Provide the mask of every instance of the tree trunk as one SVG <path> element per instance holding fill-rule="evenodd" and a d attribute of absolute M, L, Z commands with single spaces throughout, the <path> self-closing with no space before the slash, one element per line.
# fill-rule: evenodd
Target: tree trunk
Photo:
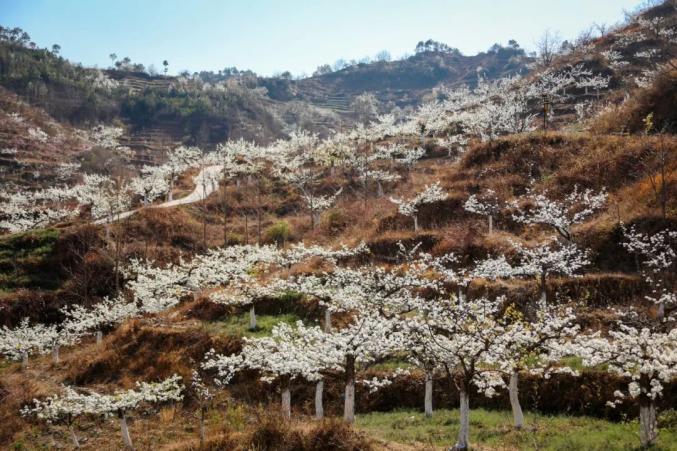
<path fill-rule="evenodd" d="M 433 413 L 433 376 L 432 372 L 426 372 L 425 377 L 425 398 L 424 402 L 425 416 L 428 417 L 432 417 Z"/>
<path fill-rule="evenodd" d="M 382 197 L 383 195 L 383 189 L 381 181 L 377 181 L 377 189 L 378 189 L 377 193 L 378 197 Z"/>
<path fill-rule="evenodd" d="M 493 232 L 493 218 L 490 214 L 488 217 L 488 222 L 489 234 L 492 234 Z"/>
<path fill-rule="evenodd" d="M 543 306 L 547 303 L 547 299 L 546 278 L 546 273 L 542 271 L 540 278 L 540 286 L 541 290 L 540 301 Z"/>
<path fill-rule="evenodd" d="M 167 201 L 169 202 L 173 201 L 173 177 L 174 176 L 170 177 L 170 181 L 169 188 L 167 196 Z"/>
<path fill-rule="evenodd" d="M 355 404 L 355 356 L 347 356 L 346 363 L 346 380 L 344 406 L 344 419 L 346 422 L 353 423 L 355 418 L 354 414 Z"/>
<path fill-rule="evenodd" d="M 417 215 L 415 215 L 413 216 L 414 222 L 414 231 L 418 231 L 418 219 Z"/>
<path fill-rule="evenodd" d="M 227 231 L 227 222 L 228 217 L 227 206 L 227 185 L 224 181 L 223 193 L 222 198 L 223 224 L 223 233 L 224 247 L 228 246 Z M 224 178 L 225 180 L 225 175 Z"/>
<path fill-rule="evenodd" d="M 206 410 L 205 406 L 201 406 L 200 409 L 200 449 L 204 449 L 205 437 L 205 416 Z"/>
<path fill-rule="evenodd" d="M 255 310 L 255 306 L 253 304 L 250 309 L 250 311 L 249 330 L 256 330 L 257 328 L 257 323 Z"/>
<path fill-rule="evenodd" d="M 96 344 L 99 345 L 101 344 L 102 340 L 102 333 L 99 329 L 96 333 Z"/>
<path fill-rule="evenodd" d="M 79 440 L 78 439 L 72 424 L 69 424 L 68 428 L 71 435 L 71 437 L 74 447 L 78 449 L 80 448 Z"/>
<path fill-rule="evenodd" d="M 642 399 L 640 402 L 640 440 L 642 447 L 647 448 L 655 444 L 657 437 L 657 423 L 655 405 L 652 399 Z"/>
<path fill-rule="evenodd" d="M 332 328 L 331 319 L 331 312 L 329 308 L 325 308 L 324 321 L 324 330 L 326 333 L 330 333 Z"/>
<path fill-rule="evenodd" d="M 125 413 L 120 411 L 118 414 L 121 431 L 123 442 L 128 450 L 134 450 L 134 449 L 127 425 Z"/>
<path fill-rule="evenodd" d="M 21 353 L 22 361 L 21 365 L 22 369 L 23 369 L 27 368 L 28 364 L 28 353 L 24 351 L 24 352 Z"/>
<path fill-rule="evenodd" d="M 458 434 L 457 442 L 454 446 L 453 450 L 467 450 L 469 446 L 469 408 L 470 410 L 469 401 L 469 395 L 466 387 L 464 386 L 460 388 L 460 428 Z"/>
<path fill-rule="evenodd" d="M 664 319 L 665 313 L 665 303 L 661 301 L 658 305 L 657 310 L 656 316 L 659 321 L 661 321 Z"/>
<path fill-rule="evenodd" d="M 284 418 L 289 419 L 291 418 L 291 395 L 290 391 L 289 382 L 286 380 L 282 388 L 281 399 L 281 404 L 282 414 Z"/>
<path fill-rule="evenodd" d="M 60 352 L 60 345 L 56 344 L 52 347 L 52 354 L 53 362 L 54 364 L 58 364 L 60 361 L 60 355 L 59 350 Z"/>
<path fill-rule="evenodd" d="M 518 385 L 519 379 L 519 375 L 518 371 L 514 370 L 510 376 L 509 389 L 509 395 L 513 416 L 515 429 L 522 429 L 524 421 L 523 414 L 520 404 L 519 399 Z"/>
<path fill-rule="evenodd" d="M 318 420 L 324 418 L 323 401 L 323 394 L 324 382 L 321 378 L 316 384 L 315 391 L 315 416 Z"/>
<path fill-rule="evenodd" d="M 463 287 L 460 283 L 457 288 L 457 296 L 458 304 L 461 305 L 464 303 L 464 298 Z"/>

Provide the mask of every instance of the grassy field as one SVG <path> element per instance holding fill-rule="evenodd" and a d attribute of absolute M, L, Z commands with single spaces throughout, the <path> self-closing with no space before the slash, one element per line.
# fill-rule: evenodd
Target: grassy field
<path fill-rule="evenodd" d="M 257 315 L 257 329 L 253 331 L 249 329 L 249 312 L 229 317 L 227 319 L 220 321 L 205 322 L 204 325 L 207 331 L 212 334 L 218 334 L 232 336 L 259 337 L 270 335 L 274 324 L 281 323 L 293 324 L 301 318 L 293 314 L 269 315 Z"/>
<path fill-rule="evenodd" d="M 492 411 L 477 409 L 471 411 L 470 426 L 470 444 L 482 450 L 559 450 L 584 451 L 602 450 L 607 451 L 639 449 L 639 431 L 638 422 L 614 423 L 599 419 L 587 417 L 549 416 L 530 413 L 525 413 L 525 428 L 518 432 L 511 427 L 512 418 L 510 411 Z M 356 426 L 378 440 L 385 442 L 411 446 L 411 449 L 428 449 L 432 450 L 445 449 L 454 444 L 458 428 L 458 410 L 438 410 L 429 420 L 421 412 L 410 410 L 357 415 Z M 673 424 L 660 428 L 657 451 L 677 450 L 677 428 Z"/>

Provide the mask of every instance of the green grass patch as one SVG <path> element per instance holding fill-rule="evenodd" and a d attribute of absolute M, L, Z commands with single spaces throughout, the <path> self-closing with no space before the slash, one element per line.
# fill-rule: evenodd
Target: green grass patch
<path fill-rule="evenodd" d="M 58 288 L 61 282 L 54 275 L 54 271 L 48 267 L 47 261 L 54 251 L 56 243 L 59 237 L 59 231 L 55 229 L 40 229 L 21 233 L 8 235 L 0 238 L 0 290 L 7 291 L 22 288 L 32 288 L 53 289 Z"/>
<path fill-rule="evenodd" d="M 253 331 L 249 329 L 249 313 L 246 312 L 241 314 L 228 317 L 227 319 L 218 321 L 204 322 L 203 324 L 207 332 L 212 334 L 232 336 L 261 337 L 270 335 L 274 326 L 279 323 L 283 322 L 289 324 L 294 324 L 301 318 L 294 314 L 266 315 L 257 315 L 257 329 Z"/>
<path fill-rule="evenodd" d="M 379 363 L 374 365 L 369 368 L 373 370 L 384 371 L 393 371 L 399 368 L 405 369 L 409 369 L 416 368 L 411 363 L 403 359 L 393 358 Z"/>
<path fill-rule="evenodd" d="M 512 414 L 508 411 L 492 411 L 481 409 L 473 409 L 470 415 L 470 443 L 485 448 L 531 450 L 601 450 L 606 451 L 639 449 L 639 427 L 637 421 L 618 423 L 587 417 L 551 416 L 529 413 L 525 413 L 525 429 L 517 431 L 512 428 Z M 459 425 L 458 410 L 437 410 L 431 418 L 426 418 L 421 412 L 412 410 L 403 410 L 383 413 L 375 412 L 356 416 L 356 426 L 373 437 L 381 440 L 419 447 L 448 447 L 454 444 Z M 664 428 L 659 431 L 658 445 L 653 450 L 677 450 L 677 430 L 673 428 Z"/>

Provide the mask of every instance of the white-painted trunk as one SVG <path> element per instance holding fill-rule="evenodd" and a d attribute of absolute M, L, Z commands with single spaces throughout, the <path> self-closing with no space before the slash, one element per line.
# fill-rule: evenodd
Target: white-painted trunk
<path fill-rule="evenodd" d="M 433 376 L 431 372 L 426 372 L 425 379 L 425 397 L 424 401 L 425 417 L 432 417 L 433 411 Z"/>
<path fill-rule="evenodd" d="M 658 320 L 663 320 L 665 315 L 665 304 L 664 302 L 660 302 L 658 305 L 657 309 L 657 313 L 656 315 Z"/>
<path fill-rule="evenodd" d="M 418 220 L 417 215 L 415 215 L 413 216 L 414 222 L 414 231 L 418 231 Z"/>
<path fill-rule="evenodd" d="M 256 314 L 254 305 L 252 305 L 250 309 L 249 329 L 252 330 L 256 330 L 257 327 Z"/>
<path fill-rule="evenodd" d="M 345 389 L 344 415 L 344 419 L 346 422 L 353 423 L 355 417 L 354 413 L 355 401 L 355 383 L 353 379 L 347 382 Z"/>
<path fill-rule="evenodd" d="M 469 402 L 469 397 L 468 393 L 465 389 L 461 389 L 460 392 L 460 420 L 459 418 L 460 428 L 458 434 L 457 442 L 453 448 L 457 450 L 465 450 L 469 448 L 469 410 L 470 409 Z"/>
<path fill-rule="evenodd" d="M 21 367 L 23 369 L 27 368 L 28 364 L 28 353 L 24 351 L 21 355 L 22 357 L 21 361 L 22 361 Z"/>
<path fill-rule="evenodd" d="M 96 332 L 96 344 L 99 345 L 101 344 L 102 340 L 102 330 L 101 332 L 100 330 Z"/>
<path fill-rule="evenodd" d="M 125 414 L 121 413 L 119 416 L 119 420 L 123 442 L 125 446 L 129 451 L 134 449 L 131 438 L 129 432 Z"/>
<path fill-rule="evenodd" d="M 240 179 L 238 178 L 236 178 L 236 187 L 239 188 L 241 183 Z"/>
<path fill-rule="evenodd" d="M 332 328 L 331 319 L 331 312 L 328 307 L 325 309 L 324 320 L 324 330 L 326 333 L 330 333 Z"/>
<path fill-rule="evenodd" d="M 519 377 L 519 373 L 514 370 L 510 376 L 509 389 L 509 397 L 513 415 L 514 423 L 514 427 L 517 429 L 521 429 L 524 423 L 524 419 L 523 414 L 519 400 L 519 393 L 518 389 Z"/>
<path fill-rule="evenodd" d="M 316 419 L 321 419 L 324 417 L 323 402 L 323 395 L 324 381 L 320 380 L 316 382 L 315 391 L 315 415 Z"/>
<path fill-rule="evenodd" d="M 546 274 L 542 272 L 541 277 L 541 281 L 540 285 L 541 289 L 540 299 L 541 305 L 546 305 L 547 303 L 547 299 L 546 278 Z"/>
<path fill-rule="evenodd" d="M 291 395 L 289 386 L 285 385 L 282 390 L 281 397 L 281 404 L 282 414 L 284 418 L 289 419 L 291 418 Z"/>
<path fill-rule="evenodd" d="M 348 356 L 346 363 L 346 381 L 344 401 L 344 420 L 349 423 L 353 423 L 355 416 L 354 412 L 355 410 L 355 358 L 352 356 Z"/>
<path fill-rule="evenodd" d="M 490 214 L 488 217 L 488 222 L 489 234 L 492 234 L 493 232 L 493 218 Z"/>
<path fill-rule="evenodd" d="M 655 406 L 653 401 L 645 401 L 640 404 L 640 440 L 642 447 L 646 448 L 654 445 L 657 438 L 657 423 Z"/>
<path fill-rule="evenodd" d="M 377 181 L 377 193 L 378 197 L 382 197 L 383 195 L 383 190 L 382 183 L 379 181 Z"/>
<path fill-rule="evenodd" d="M 465 300 L 463 289 L 462 285 L 459 284 L 457 290 L 458 305 L 463 305 Z"/>
<path fill-rule="evenodd" d="M 52 355 L 53 363 L 58 364 L 60 361 L 60 346 L 57 344 L 55 344 L 52 348 Z"/>
<path fill-rule="evenodd" d="M 72 425 L 69 425 L 69 430 L 74 447 L 79 449 L 80 447 L 79 441 L 76 434 L 74 429 Z"/>

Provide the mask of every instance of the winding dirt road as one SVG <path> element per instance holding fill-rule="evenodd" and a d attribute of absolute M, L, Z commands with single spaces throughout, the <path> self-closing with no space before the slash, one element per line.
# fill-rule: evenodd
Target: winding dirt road
<path fill-rule="evenodd" d="M 148 205 L 132 210 L 126 211 L 116 215 L 113 221 L 118 221 L 126 218 L 141 210 L 149 208 L 168 208 L 198 202 L 206 198 L 213 192 L 217 190 L 221 174 L 222 165 L 214 165 L 203 168 L 193 179 L 195 187 L 191 193 L 184 197 L 170 201 L 155 205 Z M 101 218 L 93 222 L 96 224 L 104 224 L 110 222 L 108 218 Z"/>

